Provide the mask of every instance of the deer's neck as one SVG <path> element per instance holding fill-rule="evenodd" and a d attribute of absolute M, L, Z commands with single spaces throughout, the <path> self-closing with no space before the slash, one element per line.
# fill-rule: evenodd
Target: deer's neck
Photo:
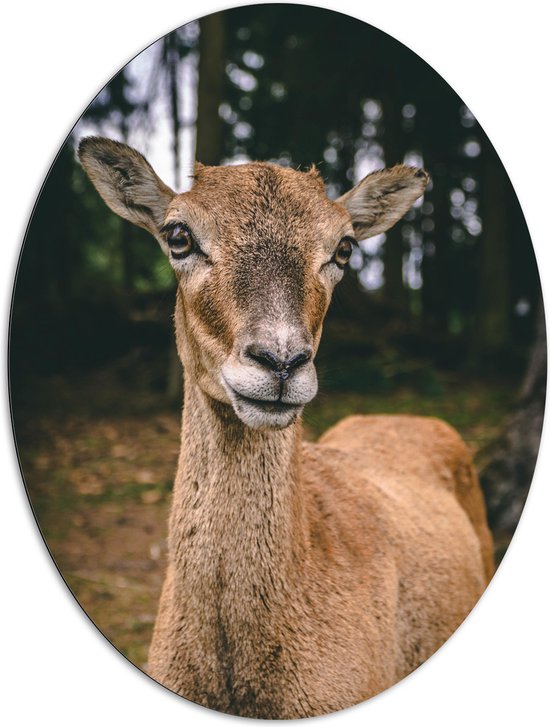
<path fill-rule="evenodd" d="M 238 618 L 238 613 L 247 613 L 247 620 L 257 608 L 273 611 L 284 607 L 283 594 L 291 595 L 298 586 L 307 548 L 307 532 L 300 480 L 301 425 L 297 423 L 281 431 L 258 432 L 244 426 L 229 407 L 212 400 L 191 382 L 186 382 L 181 449 L 170 527 L 170 551 L 178 581 L 197 598 L 237 610 L 228 618 Z"/>

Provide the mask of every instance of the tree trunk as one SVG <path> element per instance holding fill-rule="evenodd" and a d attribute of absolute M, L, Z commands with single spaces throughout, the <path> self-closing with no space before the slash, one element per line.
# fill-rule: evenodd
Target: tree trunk
<path fill-rule="evenodd" d="M 219 114 L 219 107 L 222 101 L 225 76 L 225 23 L 223 13 L 215 13 L 200 19 L 198 97 L 196 159 L 206 165 L 216 165 L 220 163 L 223 152 L 222 126 Z"/>
<path fill-rule="evenodd" d="M 545 320 L 542 301 L 540 301 L 537 314 L 536 337 L 528 367 L 521 388 L 518 402 L 501 435 L 481 453 L 480 481 L 487 501 L 489 523 L 494 532 L 511 537 L 518 523 L 529 489 L 534 471 L 539 449 L 544 414 L 546 390 L 547 349 Z"/>
<path fill-rule="evenodd" d="M 484 149 L 485 158 L 482 170 L 482 209 L 483 233 L 480 241 L 476 321 L 474 327 L 474 351 L 477 356 L 486 357 L 500 353 L 509 341 L 510 327 L 510 287 L 509 248 L 507 216 L 507 195 L 509 182 L 497 156 L 493 149 Z"/>
<path fill-rule="evenodd" d="M 448 165 L 431 156 L 428 147 L 425 154 L 425 165 L 431 176 L 433 188 L 426 196 L 434 205 L 433 218 L 435 229 L 432 237 L 426 239 L 424 243 L 431 243 L 435 249 L 431 254 L 425 250 L 422 266 L 423 283 L 422 290 L 422 308 L 425 324 L 439 333 L 447 334 L 449 329 L 451 277 L 449 246 L 450 248 L 450 222 L 448 190 Z"/>
<path fill-rule="evenodd" d="M 172 133 L 174 180 L 175 188 L 178 189 L 181 183 L 180 174 L 180 134 L 181 130 L 180 109 L 180 97 L 178 81 L 178 74 L 180 59 L 179 52 L 176 43 L 175 34 L 171 34 L 165 37 L 169 44 L 166 50 L 166 58 L 169 82 Z"/>

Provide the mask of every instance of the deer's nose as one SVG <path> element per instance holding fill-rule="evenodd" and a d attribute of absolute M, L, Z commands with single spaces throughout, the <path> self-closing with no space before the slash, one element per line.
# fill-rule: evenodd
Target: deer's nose
<path fill-rule="evenodd" d="M 245 355 L 268 370 L 272 371 L 277 378 L 282 381 L 287 380 L 296 369 L 310 360 L 312 356 L 312 349 L 308 347 L 288 357 L 283 359 L 275 353 L 258 344 L 249 344 L 244 351 Z"/>

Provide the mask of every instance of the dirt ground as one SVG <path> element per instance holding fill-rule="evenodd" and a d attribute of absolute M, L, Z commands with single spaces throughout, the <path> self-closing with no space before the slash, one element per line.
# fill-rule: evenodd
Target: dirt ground
<path fill-rule="evenodd" d="M 166 523 L 179 446 L 180 415 L 177 407 L 168 407 L 156 393 L 136 396 L 127 381 L 123 386 L 110 371 L 68 379 L 57 377 L 43 378 L 27 384 L 23 396 L 14 402 L 18 448 L 30 501 L 43 534 L 57 566 L 82 607 L 105 636 L 136 665 L 144 669 L 165 565 L 166 547 Z M 457 426 L 474 453 L 497 433 L 511 404 L 510 388 L 498 383 L 472 382 L 466 394 L 449 380 L 437 396 L 423 395 L 405 388 L 392 392 L 390 396 L 341 392 L 321 395 L 310 407 L 305 419 L 307 435 L 312 439 L 347 413 L 402 412 L 441 416 Z"/>

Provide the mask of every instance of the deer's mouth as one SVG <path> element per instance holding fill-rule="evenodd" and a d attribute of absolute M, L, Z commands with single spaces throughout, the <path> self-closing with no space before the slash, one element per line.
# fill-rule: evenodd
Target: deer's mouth
<path fill-rule="evenodd" d="M 282 401 L 281 399 L 271 400 L 250 397 L 236 391 L 228 382 L 224 382 L 226 391 L 229 397 L 235 413 L 242 422 L 253 429 L 282 429 L 294 422 L 303 409 L 303 404 L 290 403 Z"/>
<path fill-rule="evenodd" d="M 285 402 L 280 399 L 275 401 L 271 400 L 266 400 L 251 398 L 238 393 L 233 390 L 236 398 L 245 404 L 257 407 L 263 411 L 267 412 L 271 411 L 275 413 L 294 410 L 299 410 L 303 408 L 303 405 L 294 404 Z"/>
<path fill-rule="evenodd" d="M 244 424 L 255 429 L 283 429 L 293 423 L 301 413 L 304 407 L 317 393 L 317 381 L 315 368 L 311 359 L 295 369 L 284 379 L 279 373 L 255 362 L 250 362 L 248 356 L 244 361 L 236 356 L 230 356 L 221 368 L 221 382 L 236 415 Z"/>

